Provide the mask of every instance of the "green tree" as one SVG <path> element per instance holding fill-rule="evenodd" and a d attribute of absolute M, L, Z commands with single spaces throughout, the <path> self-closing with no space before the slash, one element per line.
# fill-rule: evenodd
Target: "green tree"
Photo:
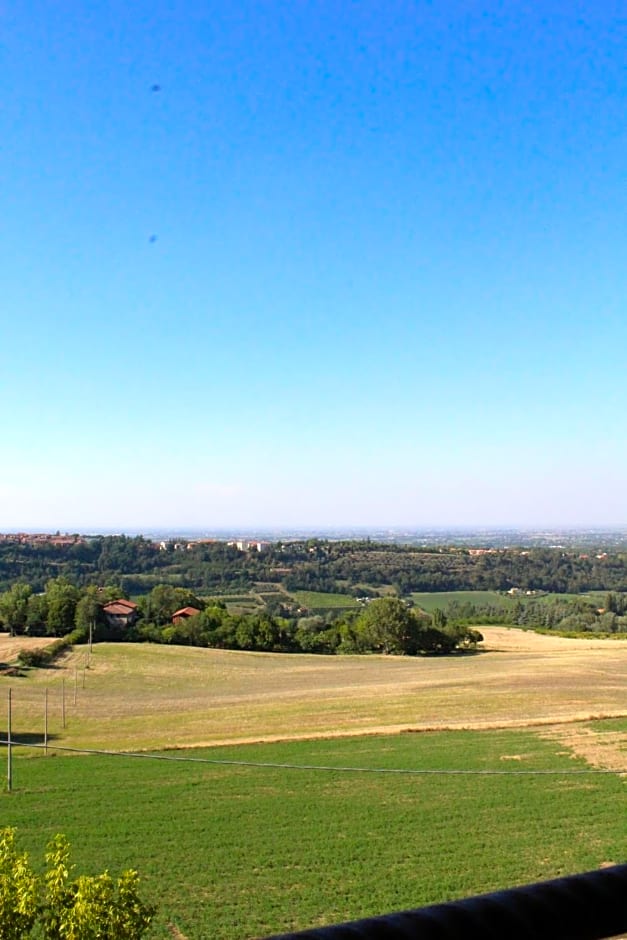
<path fill-rule="evenodd" d="M 451 639 L 453 643 L 453 648 L 471 649 L 475 649 L 478 643 L 483 641 L 484 638 L 481 632 L 468 626 L 456 624 L 448 624 L 444 631 Z"/>
<path fill-rule="evenodd" d="M 597 629 L 601 632 L 613 633 L 617 631 L 619 618 L 617 616 L 614 612 L 605 612 L 599 616 L 598 620 Z"/>
<path fill-rule="evenodd" d="M 418 623 L 413 613 L 401 599 L 393 597 L 386 597 L 372 600 L 356 622 L 355 627 L 370 649 L 388 654 L 405 654 L 417 652 Z"/>
<path fill-rule="evenodd" d="M 201 613 L 193 616 L 177 619 L 178 622 L 163 629 L 163 634 L 168 637 L 167 642 L 175 644 L 186 644 L 192 646 L 208 646 L 207 635 L 203 628 L 203 621 Z"/>
<path fill-rule="evenodd" d="M 457 638 L 449 633 L 431 626 L 428 626 L 420 631 L 419 644 L 419 648 L 422 652 L 433 653 L 450 653 L 457 647 Z"/>
<path fill-rule="evenodd" d="M 446 613 L 440 608 L 435 608 L 432 612 L 432 623 L 435 628 L 440 630 L 445 628 L 447 624 L 448 619 Z"/>
<path fill-rule="evenodd" d="M 0 617 L 12 636 L 24 633 L 28 620 L 28 605 L 32 592 L 31 586 L 23 582 L 18 582 L 0 596 Z"/>
<path fill-rule="evenodd" d="M 159 626 L 169 623 L 174 612 L 185 606 L 193 606 L 200 610 L 205 606 L 191 591 L 165 584 L 160 584 L 155 586 L 143 601 L 142 606 L 145 619 Z"/>
<path fill-rule="evenodd" d="M 50 635 L 61 636 L 72 631 L 74 627 L 76 607 L 80 596 L 78 589 L 65 577 L 61 576 L 46 582 L 46 595 L 48 607 L 47 626 L 47 631 Z"/>
<path fill-rule="evenodd" d="M 108 602 L 102 598 L 102 593 L 95 587 L 88 587 L 82 594 L 74 612 L 74 626 L 79 630 L 83 630 L 88 633 L 91 626 L 94 630 L 102 620 L 102 605 Z"/>
<path fill-rule="evenodd" d="M 330 624 L 322 617 L 318 615 L 309 617 L 300 618 L 296 623 L 294 632 L 293 641 L 297 649 L 303 652 L 332 654 L 336 651 L 340 642 L 340 634 L 337 623 Z"/>
<path fill-rule="evenodd" d="M 236 638 L 237 644 L 241 649 L 263 651 L 279 651 L 284 650 L 288 641 L 284 623 L 280 619 L 269 616 L 265 613 L 260 615 L 251 615 L 242 617 L 236 631 Z"/>
<path fill-rule="evenodd" d="M 46 632 L 46 628 L 48 613 L 48 604 L 46 594 L 31 594 L 28 600 L 26 630 L 26 632 L 32 635 L 41 635 Z"/>

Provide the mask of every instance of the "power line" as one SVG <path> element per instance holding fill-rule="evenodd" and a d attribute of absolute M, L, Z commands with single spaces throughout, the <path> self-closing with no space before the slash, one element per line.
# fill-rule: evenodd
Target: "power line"
<path fill-rule="evenodd" d="M 157 760 L 168 762 L 225 766 L 235 766 L 266 769 L 296 770 L 338 773 L 382 774 L 420 776 L 583 776 L 590 775 L 627 774 L 627 770 L 618 770 L 599 768 L 555 769 L 527 769 L 513 770 L 491 769 L 468 769 L 386 768 L 279 763 L 178 756 L 144 752 L 130 752 L 83 748 L 48 744 L 48 749 L 80 754 L 137 759 Z M 5 746 L 10 743 L 12 747 L 43 748 L 45 744 L 10 741 L 0 738 L 0 746 Z"/>

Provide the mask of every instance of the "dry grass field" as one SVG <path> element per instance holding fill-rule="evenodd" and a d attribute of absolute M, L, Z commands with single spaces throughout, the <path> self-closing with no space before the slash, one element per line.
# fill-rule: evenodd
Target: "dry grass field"
<path fill-rule="evenodd" d="M 77 647 L 49 669 L 33 670 L 24 678 L 0 677 L 0 686 L 12 687 L 14 734 L 38 734 L 43 730 L 44 688 L 49 688 L 49 733 L 59 745 L 132 750 L 166 748 L 403 731 L 537 727 L 552 733 L 569 731 L 570 745 L 584 755 L 600 750 L 580 724 L 590 719 L 627 717 L 627 640 L 573 640 L 504 628 L 485 627 L 483 648 L 475 654 L 433 658 L 283 655 L 149 645 L 96 644 L 87 669 L 85 647 Z M 612 749 L 604 737 L 603 760 L 627 764 L 623 738 L 618 733 Z M 4 638 L 0 646 L 6 660 L 10 656 L 10 644 L 23 645 L 25 640 Z M 66 727 L 61 726 L 61 685 L 65 685 Z"/>
<path fill-rule="evenodd" d="M 47 638 L 25 637 L 12 637 L 5 633 L 0 633 L 0 663 L 9 662 L 14 659 L 19 649 L 30 649 L 41 648 L 51 644 L 55 641 L 54 637 Z"/>

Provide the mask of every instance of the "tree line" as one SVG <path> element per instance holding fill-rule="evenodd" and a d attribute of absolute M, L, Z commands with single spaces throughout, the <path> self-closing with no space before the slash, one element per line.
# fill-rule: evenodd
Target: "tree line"
<path fill-rule="evenodd" d="M 391 585 L 400 596 L 422 591 L 485 590 L 507 591 L 514 586 L 523 590 L 563 593 L 581 593 L 589 591 L 622 591 L 627 583 L 627 553 L 613 551 L 590 554 L 547 548 L 493 550 L 479 555 L 459 546 L 425 548 L 360 541 L 332 541 L 316 539 L 272 543 L 262 552 L 240 550 L 223 542 L 165 542 L 163 548 L 142 537 L 100 536 L 65 545 L 0 540 L 0 590 L 5 590 L 18 580 L 30 583 L 37 594 L 43 592 L 48 581 L 62 575 L 80 588 L 114 582 L 130 595 L 145 595 L 161 583 L 188 588 L 206 595 L 250 590 L 259 582 L 283 585 L 288 591 L 307 590 L 372 595 Z"/>
<path fill-rule="evenodd" d="M 192 646 L 274 652 L 343 653 L 377 652 L 386 654 L 415 655 L 422 653 L 446 653 L 475 646 L 482 638 L 479 632 L 465 624 L 448 624 L 442 618 L 411 609 L 403 600 L 395 597 L 377 598 L 364 608 L 325 616 L 280 617 L 264 611 L 247 614 L 230 613 L 223 602 L 196 596 L 191 590 L 159 584 L 138 601 L 136 621 L 124 625 L 107 617 L 104 608 L 107 603 L 120 597 L 118 586 L 80 588 L 61 576 L 47 582 L 45 593 L 34 593 L 30 584 L 19 582 L 0 595 L 0 625 L 14 635 L 70 637 L 77 643 L 91 635 L 94 641 L 107 640 L 184 644 Z M 197 611 L 190 616 L 172 617 L 183 607 Z M 37 665 L 38 659 L 31 655 L 23 659 Z"/>
<path fill-rule="evenodd" d="M 509 606 L 476 603 L 471 601 L 451 601 L 442 611 L 446 619 L 459 625 L 488 625 L 493 624 L 518 626 L 534 629 L 546 629 L 564 633 L 601 633 L 606 634 L 627 633 L 627 593 L 608 592 L 601 602 L 584 597 L 565 599 L 560 598 L 519 600 Z"/>

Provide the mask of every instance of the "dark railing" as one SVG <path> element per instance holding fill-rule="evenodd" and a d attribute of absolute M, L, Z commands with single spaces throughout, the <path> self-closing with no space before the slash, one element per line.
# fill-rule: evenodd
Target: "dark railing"
<path fill-rule="evenodd" d="M 618 865 L 581 874 L 505 890 L 452 902 L 273 937 L 267 940 L 599 940 L 627 933 L 627 865 Z"/>

